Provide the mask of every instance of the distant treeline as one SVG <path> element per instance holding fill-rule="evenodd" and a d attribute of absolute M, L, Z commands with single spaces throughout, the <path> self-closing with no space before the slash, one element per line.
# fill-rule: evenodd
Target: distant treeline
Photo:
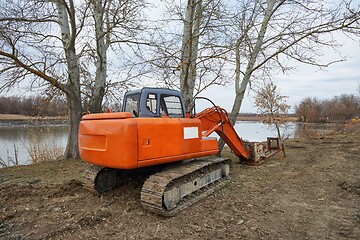
<path fill-rule="evenodd" d="M 336 96 L 329 100 L 321 100 L 314 98 L 309 97 L 302 100 L 300 104 L 295 107 L 296 114 L 300 119 L 301 121 L 308 122 L 325 122 L 340 121 L 349 120 L 353 118 L 360 117 L 360 98 L 352 94 L 345 94 L 340 96 Z"/>
<path fill-rule="evenodd" d="M 66 116 L 68 112 L 67 109 L 67 105 L 65 100 L 56 98 L 51 98 L 38 96 L 34 97 L 17 97 L 11 96 L 13 97 L 0 97 L 0 114 L 18 114 L 30 116 Z"/>
<path fill-rule="evenodd" d="M 302 100 L 299 105 L 295 106 L 295 114 L 301 121 L 308 122 L 325 122 L 349 120 L 353 118 L 360 117 L 360 98 L 352 94 L 345 94 L 340 96 L 336 96 L 329 100 L 321 100 L 309 97 Z M 66 116 L 68 113 L 66 101 L 63 99 L 38 96 L 34 97 L 17 97 L 14 96 L 10 97 L 0 97 L 0 114 L 19 114 L 29 116 Z M 241 117 L 256 117 L 258 114 L 250 113 L 238 115 Z"/>

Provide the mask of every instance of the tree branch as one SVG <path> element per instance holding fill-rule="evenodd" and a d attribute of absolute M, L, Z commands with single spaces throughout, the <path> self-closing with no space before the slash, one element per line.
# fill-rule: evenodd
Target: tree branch
<path fill-rule="evenodd" d="M 61 83 L 56 79 L 50 76 L 43 72 L 31 67 L 28 65 L 24 63 L 14 55 L 0 50 L 0 55 L 8 58 L 12 59 L 16 65 L 39 77 L 45 80 L 51 84 L 52 86 L 56 87 L 67 94 L 68 91 L 65 85 Z"/>

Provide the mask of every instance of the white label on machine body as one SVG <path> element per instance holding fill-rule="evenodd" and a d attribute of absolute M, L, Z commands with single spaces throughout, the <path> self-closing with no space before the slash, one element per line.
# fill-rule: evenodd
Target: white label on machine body
<path fill-rule="evenodd" d="M 185 127 L 183 128 L 184 134 L 184 139 L 194 139 L 199 138 L 198 131 L 198 127 Z"/>

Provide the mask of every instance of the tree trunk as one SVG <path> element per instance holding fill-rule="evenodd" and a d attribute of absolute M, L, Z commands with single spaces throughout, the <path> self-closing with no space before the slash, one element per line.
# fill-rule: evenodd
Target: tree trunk
<path fill-rule="evenodd" d="M 236 64 L 235 93 L 236 93 L 231 112 L 229 117 L 230 121 L 233 126 L 235 125 L 237 116 L 240 110 L 245 94 L 246 89 L 253 71 L 257 57 L 261 49 L 270 18 L 273 12 L 274 7 L 275 3 L 275 0 L 268 0 L 268 5 L 264 15 L 263 22 L 262 22 L 255 46 L 252 52 L 251 51 L 250 59 L 247 65 L 245 73 L 242 80 L 240 82 L 240 53 L 239 49 L 240 45 L 240 41 L 237 42 L 236 47 Z M 219 144 L 219 153 L 221 153 L 222 149 L 225 144 L 223 141 L 219 141 L 218 146 Z"/>
<path fill-rule="evenodd" d="M 232 124 L 235 124 L 237 116 L 240 110 L 247 86 L 250 80 L 255 64 L 258 55 L 261 49 L 270 18 L 273 12 L 275 1 L 273 0 L 268 0 L 268 4 L 259 33 L 255 46 L 252 52 L 242 81 L 240 81 L 240 69 L 237 68 L 235 83 L 236 94 L 235 98 L 231 112 L 230 121 L 231 119 Z M 237 44 L 237 48 L 236 61 L 237 66 L 240 66 L 240 54 L 238 54 L 239 50 L 240 44 Z"/>
<path fill-rule="evenodd" d="M 78 133 L 79 125 L 82 115 L 82 107 L 80 99 L 80 93 L 79 91 L 76 95 L 71 94 L 67 95 L 67 99 L 69 108 L 70 109 L 69 116 L 69 128 L 68 139 L 66 149 L 64 154 L 64 158 L 67 159 L 74 159 L 79 158 L 78 139 Z"/>
<path fill-rule="evenodd" d="M 67 85 L 67 90 L 66 94 L 69 108 L 69 133 L 67 145 L 64 155 L 65 159 L 74 159 L 79 158 L 80 155 L 78 149 L 78 130 L 83 111 L 81 99 L 80 84 L 79 68 L 78 59 L 76 55 L 75 51 L 70 51 L 66 54 L 68 59 L 68 65 L 69 77 L 70 79 Z"/>
<path fill-rule="evenodd" d="M 183 35 L 182 51 L 181 60 L 180 67 L 181 65 L 180 74 L 180 88 L 184 101 L 185 109 L 189 113 L 192 107 L 193 95 L 195 86 L 196 74 L 196 63 L 198 51 L 199 38 L 199 34 L 201 22 L 202 14 L 202 0 L 188 0 L 185 17 Z"/>
<path fill-rule="evenodd" d="M 76 31 L 75 14 L 75 9 L 73 3 L 73 1 L 69 1 L 69 6 L 65 6 L 65 2 L 59 1 L 55 3 L 56 5 L 58 13 L 59 24 L 61 29 L 61 33 L 63 45 L 67 62 L 68 77 L 68 81 L 63 90 L 66 95 L 70 112 L 69 119 L 69 133 L 67 145 L 64 155 L 65 158 L 70 158 L 72 159 L 79 158 L 78 143 L 78 132 L 79 124 L 81 119 L 82 111 L 80 88 L 80 69 L 78 57 L 76 53 L 75 46 Z"/>
<path fill-rule="evenodd" d="M 101 112 L 102 102 L 105 91 L 106 78 L 107 72 L 107 49 L 108 47 L 105 42 L 104 37 L 105 39 L 104 26 L 104 8 L 101 0 L 97 0 L 93 2 L 94 6 L 94 19 L 95 25 L 96 45 L 97 43 L 96 49 L 97 53 L 96 58 L 96 73 L 94 90 L 90 104 L 89 111 L 95 113 Z"/>

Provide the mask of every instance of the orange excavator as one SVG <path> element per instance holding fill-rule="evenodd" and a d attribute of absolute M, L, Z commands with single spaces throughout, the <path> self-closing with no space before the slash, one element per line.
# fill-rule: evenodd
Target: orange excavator
<path fill-rule="evenodd" d="M 156 171 L 145 182 L 141 191 L 141 202 L 143 207 L 164 216 L 171 216 L 223 186 L 229 180 L 230 168 L 230 159 L 216 157 L 218 150 L 217 138 L 209 137 L 214 131 L 221 137 L 239 159 L 250 164 L 257 164 L 279 151 L 279 143 L 277 138 L 268 138 L 267 144 L 245 142 L 239 137 L 230 123 L 228 115 L 224 109 L 215 105 L 196 114 L 186 114 L 181 94 L 174 90 L 158 88 L 142 88 L 144 89 L 126 92 L 123 102 L 122 112 L 101 113 L 84 115 L 80 124 L 78 138 L 80 155 L 82 159 L 90 164 L 83 177 L 83 185 L 100 193 L 111 190 L 120 180 L 140 171 L 156 167 Z"/>

